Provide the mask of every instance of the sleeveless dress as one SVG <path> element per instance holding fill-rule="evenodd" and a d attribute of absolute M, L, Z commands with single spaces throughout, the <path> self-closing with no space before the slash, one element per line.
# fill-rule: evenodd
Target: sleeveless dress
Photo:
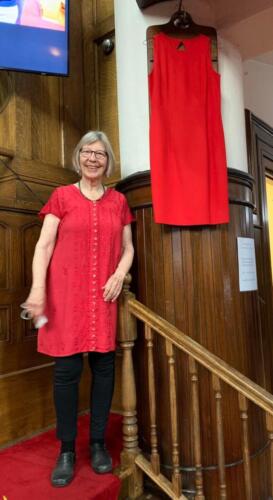
<path fill-rule="evenodd" d="M 47 214 L 52 214 L 60 219 L 56 243 L 47 274 L 47 300 L 45 314 L 48 318 L 48 323 L 38 331 L 38 351 L 52 356 L 66 356 L 78 353 L 94 351 L 101 352 L 115 351 L 116 343 L 117 302 L 104 302 L 103 297 L 103 287 L 107 280 L 116 269 L 121 256 L 122 248 L 122 235 L 124 226 L 131 222 L 133 218 L 124 195 L 111 188 L 107 189 L 103 196 L 97 201 L 92 201 L 84 197 L 75 185 L 69 185 L 55 189 L 39 215 L 42 219 Z"/>
<path fill-rule="evenodd" d="M 210 39 L 204 35 L 199 35 L 194 38 L 183 40 L 169 37 L 162 32 L 154 36 L 154 66 L 149 78 L 150 103 L 151 107 L 150 134 L 150 149 L 152 196 L 155 222 L 173 225 L 201 225 L 225 223 L 229 222 L 227 171 L 224 137 L 221 116 L 220 76 L 212 67 L 210 52 Z"/>

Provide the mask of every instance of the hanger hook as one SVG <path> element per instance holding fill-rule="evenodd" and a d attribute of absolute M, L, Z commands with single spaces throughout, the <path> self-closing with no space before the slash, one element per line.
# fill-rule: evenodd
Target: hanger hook
<path fill-rule="evenodd" d="M 182 12 L 180 11 L 184 10 L 183 4 L 183 0 L 180 0 L 179 3 L 178 12 Z"/>
<path fill-rule="evenodd" d="M 185 29 L 189 28 L 192 22 L 191 16 L 188 14 L 184 8 L 183 4 L 183 0 L 179 0 L 179 4 L 178 11 L 176 11 L 172 18 L 173 23 L 175 27 Z"/>

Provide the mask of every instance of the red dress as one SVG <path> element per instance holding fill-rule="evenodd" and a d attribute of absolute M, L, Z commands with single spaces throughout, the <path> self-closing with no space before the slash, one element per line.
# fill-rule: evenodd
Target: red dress
<path fill-rule="evenodd" d="M 116 334 L 117 302 L 104 302 L 102 288 L 111 274 L 115 271 L 121 256 L 123 227 L 131 222 L 133 218 L 124 195 L 109 187 L 101 199 L 93 202 L 84 197 L 75 185 L 56 188 L 50 198 L 39 214 L 43 217 L 50 213 L 58 217 L 60 221 L 56 243 L 47 274 L 47 301 L 45 313 L 49 320 L 47 324 L 38 331 L 38 352 L 54 356 L 66 356 L 78 353 L 92 351 L 105 352 L 114 350 L 116 346 Z"/>
<path fill-rule="evenodd" d="M 229 219 L 228 207 L 227 170 L 224 139 L 220 107 L 220 75 L 214 71 L 211 63 L 209 38 L 204 35 L 185 40 L 171 38 L 162 33 L 154 36 L 154 66 L 149 78 L 151 112 L 150 133 L 150 151 L 152 192 L 155 222 L 176 225 L 196 225 L 226 223 Z M 183 41 L 184 50 L 178 50 Z"/>

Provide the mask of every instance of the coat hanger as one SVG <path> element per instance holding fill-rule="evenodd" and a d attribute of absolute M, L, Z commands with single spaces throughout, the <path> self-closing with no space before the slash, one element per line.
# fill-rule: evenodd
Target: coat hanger
<path fill-rule="evenodd" d="M 146 43 L 152 40 L 153 35 L 160 32 L 163 32 L 167 34 L 176 36 L 183 32 L 183 36 L 185 32 L 193 32 L 198 25 L 195 24 L 190 14 L 184 9 L 183 4 L 183 0 L 179 0 L 179 4 L 178 8 L 172 15 L 168 23 L 161 25 L 156 26 L 152 26 L 147 29 L 147 34 Z M 151 35 L 149 38 L 149 34 Z"/>
<path fill-rule="evenodd" d="M 159 33 L 163 33 L 174 38 L 191 38 L 200 34 L 203 34 L 207 36 L 211 39 L 212 53 L 213 54 L 212 59 L 215 64 L 215 68 L 217 69 L 217 33 L 215 28 L 196 24 L 189 13 L 184 9 L 183 0 L 179 0 L 178 8 L 172 15 L 170 19 L 166 24 L 150 26 L 146 32 L 146 40 L 148 56 L 148 64 L 149 72 L 152 68 L 153 58 L 153 36 Z"/>
<path fill-rule="evenodd" d="M 179 0 L 178 8 L 172 15 L 170 19 L 167 23 L 162 25 L 150 26 L 147 30 L 146 34 L 147 34 L 146 40 L 152 39 L 153 35 L 163 31 L 166 34 L 172 35 L 175 37 L 192 37 L 201 33 L 206 35 L 211 38 L 216 38 L 216 32 L 215 28 L 206 26 L 199 25 L 194 22 L 191 16 L 185 9 L 183 5 L 183 0 Z"/>
<path fill-rule="evenodd" d="M 184 9 L 183 4 L 183 0 L 180 0 L 178 10 L 172 15 L 170 20 L 168 24 L 172 25 L 176 28 L 185 29 L 185 30 L 193 26 L 194 24 L 192 18 L 188 12 Z"/>

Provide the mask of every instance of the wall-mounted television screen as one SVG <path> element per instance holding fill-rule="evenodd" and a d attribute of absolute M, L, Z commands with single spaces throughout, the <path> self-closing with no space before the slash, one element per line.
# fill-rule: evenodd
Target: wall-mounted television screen
<path fill-rule="evenodd" d="M 68 75 L 68 41 L 69 19 L 69 0 L 0 0 L 0 69 L 35 72 L 46 74 Z"/>

